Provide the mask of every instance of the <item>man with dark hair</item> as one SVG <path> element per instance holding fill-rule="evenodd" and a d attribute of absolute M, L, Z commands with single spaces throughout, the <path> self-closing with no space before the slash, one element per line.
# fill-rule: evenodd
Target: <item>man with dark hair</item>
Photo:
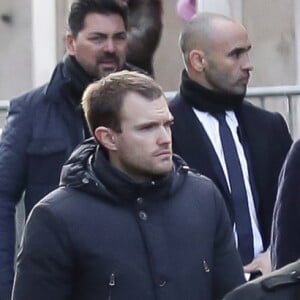
<path fill-rule="evenodd" d="M 11 101 L 7 119 L 0 144 L 0 299 L 10 299 L 10 292 L 13 280 L 13 272 L 15 240 L 15 206 L 24 194 L 26 217 L 37 201 L 58 185 L 61 168 L 75 146 L 89 135 L 80 104 L 83 91 L 89 83 L 110 73 L 124 69 L 135 69 L 125 62 L 127 46 L 126 28 L 127 28 L 126 10 L 110 0 L 79 0 L 72 3 L 69 18 L 70 32 L 67 33 L 66 40 L 67 54 L 62 62 L 57 65 L 49 83 Z"/>
<path fill-rule="evenodd" d="M 253 68 L 249 58 L 249 53 L 251 46 L 246 29 L 238 22 L 228 17 L 212 13 L 198 13 L 186 23 L 180 37 L 180 45 L 185 65 L 185 69 L 182 74 L 182 79 L 180 91 L 170 105 L 170 109 L 175 119 L 173 130 L 173 150 L 187 161 L 188 165 L 211 179 L 216 183 L 225 199 L 231 217 L 232 227 L 235 233 L 238 248 L 247 273 L 270 272 L 270 259 L 269 250 L 272 216 L 276 196 L 278 175 L 292 141 L 285 122 L 280 114 L 268 112 L 251 104 L 244 99 L 250 74 Z"/>
<path fill-rule="evenodd" d="M 243 282 L 242 266 L 235 246 L 229 219 L 224 202 L 214 184 L 208 179 L 192 172 L 179 157 L 172 155 L 171 127 L 173 120 L 162 90 L 150 77 L 135 72 L 124 71 L 111 74 L 88 87 L 83 96 L 83 108 L 92 134 L 97 143 L 92 140 L 87 140 L 75 150 L 63 168 L 60 187 L 42 199 L 34 208 L 27 222 L 18 260 L 12 300 L 26 299 L 35 300 L 99 299 L 188 300 L 219 300 L 229 291 Z"/>

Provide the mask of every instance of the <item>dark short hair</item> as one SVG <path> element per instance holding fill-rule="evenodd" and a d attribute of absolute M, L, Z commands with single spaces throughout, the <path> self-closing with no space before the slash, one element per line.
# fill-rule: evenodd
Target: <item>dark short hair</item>
<path fill-rule="evenodd" d="M 77 0 L 72 3 L 68 19 L 68 23 L 69 29 L 72 35 L 76 38 L 78 34 L 83 28 L 86 15 L 90 13 L 97 13 L 105 15 L 118 14 L 123 20 L 126 31 L 128 27 L 128 23 L 127 8 L 118 4 L 115 0 Z"/>
<path fill-rule="evenodd" d="M 88 125 L 92 135 L 93 135 L 96 128 L 100 126 L 104 126 L 112 129 L 117 132 L 122 132 L 121 125 L 120 112 L 126 95 L 131 92 L 138 94 L 149 100 L 154 100 L 163 95 L 163 89 L 150 77 L 141 73 L 124 70 L 119 72 L 112 73 L 98 81 L 93 83 L 88 86 L 83 95 L 82 105 Z"/>

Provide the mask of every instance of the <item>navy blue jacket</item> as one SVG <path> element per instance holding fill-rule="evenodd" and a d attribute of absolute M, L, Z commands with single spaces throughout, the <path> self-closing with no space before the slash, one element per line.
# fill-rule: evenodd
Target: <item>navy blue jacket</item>
<path fill-rule="evenodd" d="M 70 80 L 63 74 L 63 64 L 61 63 L 56 68 L 48 84 L 19 97 L 11 101 L 5 126 L 3 130 L 0 145 L 0 299 L 10 299 L 10 294 L 13 278 L 13 266 L 15 242 L 15 206 L 24 193 L 25 206 L 27 215 L 35 203 L 50 191 L 58 186 L 61 167 L 77 144 L 83 140 L 83 119 L 80 111 L 68 100 Z"/>
<path fill-rule="evenodd" d="M 217 300 L 244 281 L 242 267 L 235 245 L 229 219 L 223 199 L 214 184 L 207 178 L 190 172 L 188 167 L 179 163 L 170 174 L 145 183 L 137 183 L 111 166 L 100 151 L 95 154 L 95 144 L 88 141 L 75 151 L 71 158 L 65 165 L 62 172 L 62 186 L 48 195 L 35 206 L 28 220 L 18 260 L 13 295 L 14 300 L 28 299 L 33 300 L 119 299 L 126 300 L 140 299 L 147 300 Z"/>

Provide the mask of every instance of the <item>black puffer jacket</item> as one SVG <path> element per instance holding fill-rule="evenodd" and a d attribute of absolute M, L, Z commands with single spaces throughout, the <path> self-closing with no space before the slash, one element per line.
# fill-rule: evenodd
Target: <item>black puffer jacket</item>
<path fill-rule="evenodd" d="M 242 268 L 233 240 L 231 227 L 223 200 L 211 181 L 199 175 L 194 174 L 176 157 L 174 170 L 166 176 L 141 184 L 136 183 L 122 173 L 111 167 L 101 151 L 92 141 L 87 141 L 76 150 L 63 169 L 61 181 L 62 186 L 44 198 L 33 210 L 27 224 L 20 254 L 18 258 L 16 279 L 13 299 L 47 300 L 74 299 L 94 299 L 151 300 L 155 299 L 176 300 L 200 300 L 221 299 L 224 294 L 243 282 Z"/>

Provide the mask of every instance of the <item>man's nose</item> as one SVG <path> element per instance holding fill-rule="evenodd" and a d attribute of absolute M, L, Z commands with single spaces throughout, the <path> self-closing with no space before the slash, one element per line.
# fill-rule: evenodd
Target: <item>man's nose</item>
<path fill-rule="evenodd" d="M 171 131 L 169 127 L 168 128 L 164 127 L 162 127 L 160 131 L 160 132 L 158 140 L 158 144 L 170 144 L 172 140 L 171 133 Z"/>
<path fill-rule="evenodd" d="M 250 58 L 248 54 L 246 54 L 243 61 L 242 68 L 244 70 L 251 71 L 253 70 L 253 66 L 251 62 Z"/>
<path fill-rule="evenodd" d="M 111 39 L 107 39 L 105 46 L 105 51 L 110 52 L 115 52 L 115 44 L 113 40 Z"/>

